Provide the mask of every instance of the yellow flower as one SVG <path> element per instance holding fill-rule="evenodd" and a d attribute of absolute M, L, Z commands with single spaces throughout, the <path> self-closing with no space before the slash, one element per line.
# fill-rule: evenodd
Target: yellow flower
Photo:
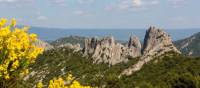
<path fill-rule="evenodd" d="M 27 32 L 29 28 L 30 27 L 26 26 L 21 29 L 25 32 Z"/>
<path fill-rule="evenodd" d="M 73 75 L 72 74 L 68 74 L 67 79 L 67 80 L 71 81 L 73 79 Z"/>
<path fill-rule="evenodd" d="M 32 41 L 36 41 L 37 37 L 37 35 L 33 33 L 31 35 L 30 33 L 30 38 Z"/>
<path fill-rule="evenodd" d="M 14 17 L 11 22 L 11 26 L 16 26 L 16 19 Z"/>
<path fill-rule="evenodd" d="M 7 20 L 4 18 L 3 17 L 0 21 L 0 50 L 3 56 L 2 55 L 0 66 L 0 78 L 9 79 L 12 74 L 16 74 L 15 77 L 17 76 L 21 76 L 21 74 L 25 75 L 28 74 L 28 70 L 27 68 L 30 63 L 34 62 L 38 55 L 42 53 L 43 51 L 43 49 L 34 45 L 37 39 L 37 35 L 35 34 L 29 34 L 28 31 L 28 27 L 25 27 L 21 29 L 16 27 L 16 19 L 12 19 L 11 23 L 10 25 L 6 25 Z M 12 26 L 14 27 L 11 27 Z"/>
<path fill-rule="evenodd" d="M 6 24 L 7 20 L 8 19 L 2 18 L 1 18 L 0 22 L 0 26 L 4 26 Z"/>
<path fill-rule="evenodd" d="M 41 81 L 37 84 L 36 88 L 43 88 L 44 86 L 42 82 Z"/>
<path fill-rule="evenodd" d="M 56 78 L 54 79 L 49 81 L 49 83 L 48 88 L 92 88 L 89 86 L 84 86 L 80 84 L 77 80 L 72 81 L 72 84 L 65 84 L 65 82 L 60 76 L 57 80 Z M 69 78 L 68 77 L 73 78 L 72 74 L 69 74 L 67 77 L 67 79 Z M 68 81 L 69 81 L 69 80 L 66 80 Z"/>
<path fill-rule="evenodd" d="M 7 80 L 10 78 L 9 75 L 10 74 L 6 74 L 4 78 Z"/>
<path fill-rule="evenodd" d="M 4 69 L 4 67 L 0 66 L 0 71 L 3 71 Z"/>
<path fill-rule="evenodd" d="M 19 65 L 19 61 L 17 59 L 12 65 L 13 69 L 17 69 L 17 68 Z"/>
<path fill-rule="evenodd" d="M 10 28 L 11 27 L 7 26 L 3 28 L 1 28 L 0 33 L 0 37 L 7 36 L 10 32 Z"/>

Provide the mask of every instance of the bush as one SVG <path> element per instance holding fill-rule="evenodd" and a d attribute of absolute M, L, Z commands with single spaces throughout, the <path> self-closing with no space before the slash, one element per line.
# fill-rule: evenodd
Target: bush
<path fill-rule="evenodd" d="M 0 81 L 1 87 L 5 88 L 12 87 L 16 87 L 18 80 L 28 73 L 28 66 L 33 63 L 34 63 L 37 56 L 42 53 L 43 49 L 39 47 L 38 47 L 33 43 L 37 42 L 37 35 L 35 34 L 29 34 L 27 33 L 28 29 L 28 27 L 25 27 L 21 29 L 17 27 L 16 26 L 16 20 L 14 19 L 12 19 L 12 21 L 10 25 L 6 25 L 7 21 L 7 19 L 3 18 L 0 21 Z"/>

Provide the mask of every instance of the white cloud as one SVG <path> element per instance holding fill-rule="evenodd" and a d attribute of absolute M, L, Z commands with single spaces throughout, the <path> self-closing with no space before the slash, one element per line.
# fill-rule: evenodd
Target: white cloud
<path fill-rule="evenodd" d="M 37 17 L 37 20 L 47 20 L 49 18 L 45 17 L 47 16 L 41 15 Z"/>
<path fill-rule="evenodd" d="M 147 9 L 150 7 L 151 9 L 151 7 L 159 4 L 160 3 L 159 0 L 120 0 L 122 1 L 118 1 L 120 2 L 114 5 L 107 5 L 105 8 L 105 10 L 109 10 L 108 11 L 116 9 L 115 10 L 119 9 L 117 10 L 123 10 L 121 11 L 126 10 L 137 11 Z"/>
<path fill-rule="evenodd" d="M 55 3 L 64 3 L 66 1 L 64 0 L 54 0 Z"/>
<path fill-rule="evenodd" d="M 79 0 L 77 1 L 81 4 L 85 4 L 85 3 L 89 4 L 94 2 L 96 0 Z"/>
<path fill-rule="evenodd" d="M 74 11 L 73 14 L 80 16 L 92 16 L 93 14 L 80 10 L 76 10 L 78 11 Z"/>
<path fill-rule="evenodd" d="M 142 0 L 132 0 L 132 5 L 135 7 L 141 7 L 143 3 Z"/>
<path fill-rule="evenodd" d="M 66 6 L 66 5 L 65 1 L 67 0 L 51 0 L 51 3 L 54 4 L 61 6 Z"/>
<path fill-rule="evenodd" d="M 17 4 L 24 3 L 22 4 L 27 3 L 33 3 L 35 1 L 33 0 L 0 0 L 0 3 L 19 3 Z"/>
<path fill-rule="evenodd" d="M 0 2 L 6 2 L 11 3 L 12 2 L 16 2 L 18 0 L 0 0 Z"/>
<path fill-rule="evenodd" d="M 153 1 L 151 1 L 150 4 L 152 5 L 156 5 L 160 3 L 159 1 L 155 0 Z"/>
<path fill-rule="evenodd" d="M 173 8 L 178 8 L 184 6 L 187 2 L 187 0 L 168 0 L 170 4 L 171 4 Z"/>
<path fill-rule="evenodd" d="M 132 7 L 131 6 L 131 5 L 129 1 L 127 0 L 123 1 L 118 5 L 118 7 L 121 11 L 122 10 L 126 10 Z"/>

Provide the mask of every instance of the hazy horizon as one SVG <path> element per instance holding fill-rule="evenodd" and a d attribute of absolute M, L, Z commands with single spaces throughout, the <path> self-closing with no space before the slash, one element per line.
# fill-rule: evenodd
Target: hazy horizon
<path fill-rule="evenodd" d="M 99 29 L 101 30 L 95 29 L 63 29 L 51 28 L 47 28 L 31 27 L 30 30 L 31 34 L 32 32 L 38 34 L 39 38 L 43 40 L 55 40 L 63 37 L 72 36 L 70 35 L 75 36 L 92 37 L 96 36 L 103 37 L 110 35 L 112 35 L 114 36 L 116 40 L 128 40 L 130 36 L 130 35 L 134 35 L 140 38 L 140 40 L 143 40 L 144 37 L 147 29 Z M 167 29 L 163 30 L 170 34 L 174 42 L 175 41 L 181 39 L 183 39 L 192 35 L 198 32 L 200 32 L 200 30 L 194 29 L 176 30 L 170 30 Z"/>
<path fill-rule="evenodd" d="M 52 29 L 67 30 L 71 30 L 72 29 L 77 30 L 75 29 L 82 30 L 89 30 L 93 29 L 98 30 L 111 30 L 115 29 L 120 30 L 147 30 L 150 26 L 149 26 L 142 28 L 133 28 L 135 27 L 131 28 L 125 28 L 127 27 L 121 28 L 114 28 L 116 27 L 110 28 L 78 28 L 74 27 L 70 28 L 66 27 L 52 27 L 38 26 L 32 26 L 30 24 L 29 27 L 38 28 L 43 28 Z M 165 28 L 157 26 L 154 26 L 161 29 L 162 30 L 191 30 L 189 29 L 195 30 L 199 30 L 200 32 L 200 27 L 198 28 L 186 28 L 188 27 L 184 28 Z M 24 26 L 28 26 L 29 25 L 24 25 Z M 154 25 L 150 25 L 152 26 Z"/>

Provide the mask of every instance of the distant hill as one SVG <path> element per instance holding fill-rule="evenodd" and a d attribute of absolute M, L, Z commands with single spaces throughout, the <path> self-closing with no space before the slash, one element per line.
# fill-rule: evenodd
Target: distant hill
<path fill-rule="evenodd" d="M 54 41 L 50 42 L 50 44 L 54 46 L 58 46 L 63 45 L 68 43 L 73 44 L 78 44 L 76 43 L 80 44 L 81 48 L 82 47 L 84 46 L 84 42 L 86 38 L 87 37 L 75 36 L 70 36 L 66 37 L 60 38 Z"/>
<path fill-rule="evenodd" d="M 57 46 L 64 45 L 68 43 L 73 44 L 73 45 L 76 44 L 80 44 L 81 47 L 84 47 L 85 39 L 88 39 L 89 37 L 78 36 L 74 36 L 70 35 L 72 36 L 68 36 L 57 39 L 53 41 L 47 41 L 50 45 Z M 117 40 L 115 41 L 123 44 L 126 44 L 128 42 L 126 41 L 121 40 Z"/>
<path fill-rule="evenodd" d="M 174 43 L 176 46 L 183 54 L 193 56 L 200 56 L 200 32 L 198 33 L 197 33 L 187 38 L 180 40 L 174 42 Z"/>

